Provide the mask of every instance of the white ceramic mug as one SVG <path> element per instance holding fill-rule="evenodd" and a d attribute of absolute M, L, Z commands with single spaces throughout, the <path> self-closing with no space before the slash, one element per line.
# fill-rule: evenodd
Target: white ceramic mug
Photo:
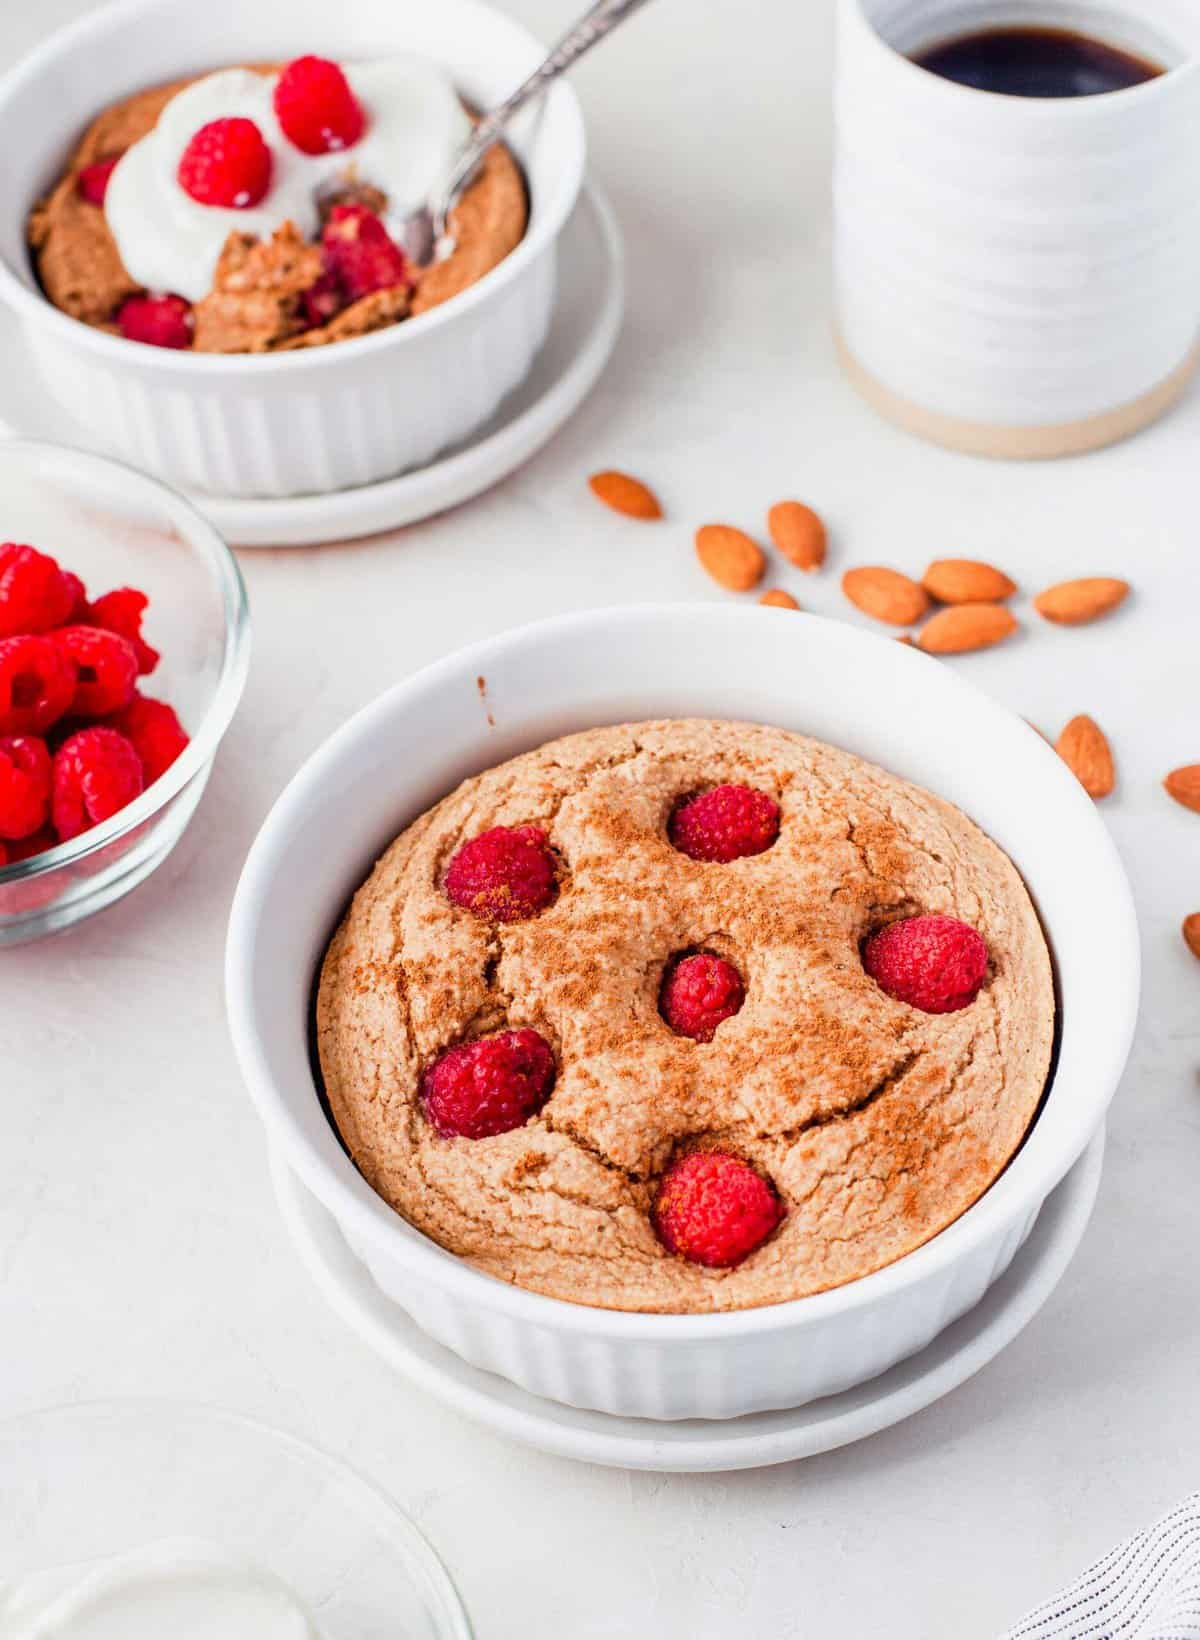
<path fill-rule="evenodd" d="M 1177 400 L 1200 356 L 1200 3 L 1184 0 L 840 0 L 835 207 L 836 320 L 842 360 L 852 381 L 877 409 L 921 435 L 958 449 L 998 456 L 1048 458 L 1111 444 L 1148 424 Z M 1035 99 L 976 90 L 940 77 L 911 61 L 912 55 L 955 36 L 1018 23 L 1069 28 L 1163 64 L 1167 72 L 1129 89 L 1077 98 Z"/>

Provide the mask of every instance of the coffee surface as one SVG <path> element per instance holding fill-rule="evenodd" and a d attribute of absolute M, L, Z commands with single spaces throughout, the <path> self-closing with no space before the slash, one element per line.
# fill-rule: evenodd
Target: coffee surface
<path fill-rule="evenodd" d="M 1163 67 L 1122 49 L 1074 31 L 1045 27 L 1009 27 L 983 30 L 945 40 L 914 55 L 913 61 L 931 72 L 962 85 L 1005 95 L 1041 98 L 1065 98 L 1095 95 L 1129 88 L 1161 75 Z"/>

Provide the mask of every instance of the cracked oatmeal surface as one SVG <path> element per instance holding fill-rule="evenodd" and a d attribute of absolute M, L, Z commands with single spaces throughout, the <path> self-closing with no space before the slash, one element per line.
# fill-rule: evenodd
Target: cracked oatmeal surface
<path fill-rule="evenodd" d="M 468 781 L 400 835 L 361 889 L 327 953 L 318 996 L 318 1044 L 330 1104 L 343 1138 L 367 1181 L 417 1228 L 490 1275 L 566 1300 L 629 1310 L 699 1312 L 770 1304 L 837 1286 L 896 1260 L 959 1216 L 1003 1170 L 1033 1120 L 1049 1070 L 1055 1006 L 1047 945 L 1025 887 L 1008 858 L 955 807 L 847 753 L 786 731 L 733 723 L 678 721 L 603 728 L 556 741 Z M 773 1180 L 789 1210 L 779 1232 L 735 1270 L 705 1270 L 665 1253 L 648 1217 L 658 1176 L 678 1146 L 716 1142 L 743 1155 Z M 547 1107 L 523 1128 L 488 1140 L 440 1139 L 423 1119 L 417 1091 L 421 1069 L 451 1043 L 506 1026 L 533 1026 L 552 1044 L 559 1076 Z M 880 923 L 924 910 L 950 913 L 980 929 L 992 954 L 988 982 L 969 1009 L 932 1017 L 888 998 L 861 969 L 860 941 Z M 448 902 L 440 883 L 453 850 L 484 829 L 532 823 L 543 825 L 560 860 L 558 899 L 534 920 L 501 926 L 484 923 Z M 780 838 L 768 852 L 723 865 L 694 862 L 670 847 L 666 821 L 680 797 L 729 780 L 766 790 L 782 807 Z M 673 1035 L 657 1011 L 662 973 L 671 956 L 699 948 L 730 958 L 745 978 L 746 1003 L 706 1044 Z"/>

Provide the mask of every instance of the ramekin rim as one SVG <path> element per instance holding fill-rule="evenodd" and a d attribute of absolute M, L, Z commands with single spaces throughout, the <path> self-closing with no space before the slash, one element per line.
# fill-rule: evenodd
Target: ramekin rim
<path fill-rule="evenodd" d="M 1084 1151 L 1105 1116 L 1126 1064 L 1137 1022 L 1141 964 L 1140 941 L 1131 888 L 1112 837 L 1082 789 L 1076 811 L 1108 864 L 1112 949 L 1126 960 L 1123 1012 L 1111 1011 L 1103 1022 L 1109 1034 L 1110 1084 L 1087 1123 L 1074 1124 L 1070 1144 L 1044 1156 L 1036 1122 L 1016 1154 L 990 1187 L 953 1222 L 908 1254 L 857 1280 L 816 1294 L 750 1309 L 682 1314 L 615 1310 L 551 1297 L 492 1278 L 444 1249 L 410 1225 L 369 1186 L 345 1156 L 331 1125 L 328 1136 L 342 1163 L 340 1170 L 319 1153 L 275 1085 L 255 1030 L 248 978 L 259 881 L 269 881 L 276 837 L 286 837 L 292 816 L 307 807 L 308 790 L 323 783 L 325 768 L 347 743 L 367 736 L 405 700 L 454 677 L 487 675 L 499 654 L 543 635 L 577 633 L 605 622 L 685 618 L 741 625 L 772 618 L 796 623 L 796 612 L 660 601 L 569 612 L 520 625 L 445 655 L 386 690 L 355 712 L 307 758 L 275 800 L 247 856 L 231 908 L 226 949 L 226 1013 L 242 1075 L 272 1142 L 277 1142 L 301 1179 L 341 1223 L 351 1222 L 367 1239 L 421 1278 L 508 1318 L 562 1332 L 606 1333 L 610 1337 L 674 1343 L 783 1330 L 869 1307 L 970 1254 L 996 1230 L 1037 1209 Z M 1032 728 L 970 681 L 941 669 L 937 674 L 978 709 L 1028 731 L 1030 747 L 1044 746 L 1049 773 L 1055 754 Z M 873 634 L 815 614 L 801 613 L 800 621 L 837 629 L 850 650 L 882 641 Z M 933 658 L 910 651 L 903 663 L 941 668 Z M 1060 1060 L 1047 1099 L 1065 1081 Z M 311 1097 L 321 1100 L 314 1077 Z"/>
<path fill-rule="evenodd" d="M 173 377 L 179 383 L 216 377 L 250 381 L 282 371 L 295 375 L 330 369 L 343 359 L 369 356 L 447 327 L 517 278 L 523 268 L 557 241 L 576 204 L 587 169 L 587 133 L 581 105 L 572 85 L 560 78 L 546 94 L 547 104 L 561 109 L 572 129 L 573 149 L 570 166 L 544 213 L 536 196 L 526 232 L 519 244 L 484 276 L 446 302 L 425 313 L 369 333 L 320 347 L 262 354 L 211 354 L 160 348 L 133 343 L 81 322 L 56 307 L 43 293 L 26 285 L 4 257 L 0 256 L 0 298 L 32 322 L 48 327 L 67 343 L 75 342 L 117 367 L 130 366 Z M 163 0 L 109 0 L 108 4 L 55 32 L 0 75 L 0 116 L 9 95 L 50 67 L 63 50 L 102 32 L 115 20 L 161 4 Z M 484 0 L 470 0 L 471 4 L 494 14 L 534 45 L 541 44 L 529 30 Z"/>
<path fill-rule="evenodd" d="M 31 858 L 0 868 L 0 886 L 28 882 L 57 869 L 82 863 L 158 815 L 212 760 L 238 708 L 248 675 L 252 632 L 245 582 L 234 553 L 217 530 L 179 490 L 123 461 L 46 439 L 0 438 L 0 458 L 12 453 L 64 457 L 84 468 L 119 474 L 122 482 L 167 502 L 167 511 L 191 547 L 197 547 L 216 575 L 224 611 L 224 635 L 221 670 L 206 710 L 186 748 L 166 772 L 144 790 L 136 800 L 104 822 Z"/>

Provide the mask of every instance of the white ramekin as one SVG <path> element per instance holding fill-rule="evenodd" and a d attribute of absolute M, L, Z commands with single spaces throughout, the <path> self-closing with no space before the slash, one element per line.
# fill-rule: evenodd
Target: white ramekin
<path fill-rule="evenodd" d="M 242 1070 L 272 1139 L 307 1187 L 324 1203 L 383 1288 L 431 1335 L 469 1361 L 550 1399 L 627 1416 L 720 1418 L 799 1404 L 866 1380 L 916 1351 L 977 1301 L 1011 1261 L 1043 1203 L 1095 1134 L 1124 1067 L 1138 1007 L 1139 944 L 1130 891 L 1113 845 L 1091 802 L 1042 738 L 936 661 L 844 624 L 755 608 L 664 606 L 601 611 L 548 620 L 455 654 L 396 687 L 351 720 L 312 757 L 277 802 L 250 854 L 233 908 L 227 955 L 228 1013 Z M 347 900 L 391 837 L 462 778 L 565 731 L 635 719 L 699 715 L 776 723 L 844 745 L 957 802 L 1011 853 L 1033 891 L 1054 949 L 1061 1000 L 1061 1044 L 1052 1089 L 1027 1143 L 995 1186 L 947 1231 L 890 1267 L 836 1291 L 751 1312 L 695 1317 L 616 1313 L 537 1296 L 477 1272 L 412 1229 L 373 1192 L 351 1164 L 323 1110 L 310 1056 L 310 1017 L 317 966 Z"/>
<path fill-rule="evenodd" d="M 280 496 L 326 492 L 373 482 L 422 464 L 479 427 L 527 373 L 546 334 L 555 299 L 557 240 L 575 205 L 584 172 L 585 139 L 578 99 L 562 81 L 513 131 L 512 141 L 529 179 L 532 211 L 527 237 L 490 275 L 443 307 L 389 329 L 336 345 L 279 356 L 192 355 L 128 342 L 73 321 L 46 301 L 36 285 L 24 239 L 28 209 L 60 172 L 73 141 L 104 104 L 143 87 L 222 64 L 279 59 L 310 51 L 351 59 L 410 49 L 443 63 L 465 96 L 482 107 L 500 99 L 540 61 L 545 49 L 507 17 L 476 0 L 266 0 L 222 8 L 218 27 L 210 8 L 193 0 L 119 0 L 54 36 L 0 80 L 0 297 L 18 311 L 46 388 L 86 442 L 174 482 L 228 496 Z"/>
<path fill-rule="evenodd" d="M 840 0 L 835 122 L 835 301 L 840 348 L 850 377 L 876 407 L 911 430 L 952 447 L 998 456 L 1048 458 L 1111 443 L 1149 423 L 1179 397 L 1195 365 L 1200 324 L 1200 10 L 1192 0 Z M 1129 90 L 1075 99 L 1033 99 L 966 88 L 918 67 L 906 55 L 962 32 L 1029 21 L 1078 29 L 1169 64 L 1169 72 Z"/>

